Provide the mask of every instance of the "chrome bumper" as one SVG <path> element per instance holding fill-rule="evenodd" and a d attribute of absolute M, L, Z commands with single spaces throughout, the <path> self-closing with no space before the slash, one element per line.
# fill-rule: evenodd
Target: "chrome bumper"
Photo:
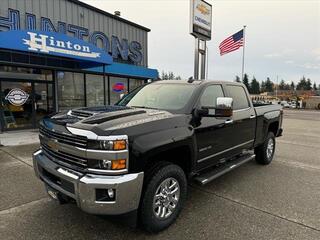
<path fill-rule="evenodd" d="M 142 189 L 144 173 L 143 172 L 132 174 L 128 174 L 116 176 L 111 176 L 88 174 L 83 174 L 59 165 L 49 159 L 39 150 L 33 154 L 33 163 L 36 176 L 39 178 L 52 188 L 65 195 L 75 200 L 79 208 L 86 212 L 93 214 L 116 215 L 129 212 L 138 209 Z M 115 197 L 114 201 L 97 201 L 97 189 L 115 189 Z"/>

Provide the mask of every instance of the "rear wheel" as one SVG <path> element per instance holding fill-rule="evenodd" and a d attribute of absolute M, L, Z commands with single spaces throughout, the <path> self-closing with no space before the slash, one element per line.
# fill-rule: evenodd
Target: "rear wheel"
<path fill-rule="evenodd" d="M 265 141 L 261 146 L 255 148 L 256 160 L 257 163 L 264 165 L 270 164 L 273 159 L 275 150 L 276 143 L 275 140 L 275 136 L 273 132 L 269 132 Z"/>
<path fill-rule="evenodd" d="M 154 169 L 150 175 L 149 179 L 147 178 L 140 208 L 140 221 L 144 229 L 150 232 L 158 232 L 170 226 L 176 219 L 181 211 L 181 210 L 186 199 L 187 189 L 187 181 L 183 170 L 179 166 L 167 163 L 169 164 L 162 164 Z"/>

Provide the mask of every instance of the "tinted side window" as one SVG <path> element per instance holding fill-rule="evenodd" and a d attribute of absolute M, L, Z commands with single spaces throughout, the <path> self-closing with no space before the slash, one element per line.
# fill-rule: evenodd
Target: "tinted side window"
<path fill-rule="evenodd" d="M 250 107 L 245 90 L 244 89 L 242 86 L 229 86 L 231 85 L 227 86 L 227 89 L 230 95 L 233 99 L 233 109 L 235 110 L 244 109 Z"/>
<path fill-rule="evenodd" d="M 216 105 L 216 98 L 219 97 L 224 97 L 223 91 L 221 86 L 219 85 L 211 85 L 206 88 L 202 94 L 201 98 L 200 99 L 200 106 L 211 107 L 215 107 Z"/>

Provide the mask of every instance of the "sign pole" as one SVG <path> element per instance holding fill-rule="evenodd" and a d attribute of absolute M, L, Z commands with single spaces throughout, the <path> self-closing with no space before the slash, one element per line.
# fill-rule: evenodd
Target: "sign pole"
<path fill-rule="evenodd" d="M 195 40 L 195 52 L 194 67 L 194 78 L 195 80 L 199 79 L 199 42 L 200 42 L 199 38 L 196 37 Z"/>
<path fill-rule="evenodd" d="M 243 49 L 242 64 L 242 82 L 244 78 L 244 66 L 245 52 L 245 35 L 246 25 L 244 25 L 243 28 Z"/>
<path fill-rule="evenodd" d="M 201 50 L 201 75 L 200 75 L 202 80 L 206 78 L 206 53 L 207 55 L 206 48 L 206 41 L 203 41 L 202 45 L 203 43 L 203 45 L 200 50 Z"/>

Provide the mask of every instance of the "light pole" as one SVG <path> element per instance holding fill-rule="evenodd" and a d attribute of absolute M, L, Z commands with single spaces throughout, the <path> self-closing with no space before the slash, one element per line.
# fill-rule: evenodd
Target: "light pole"
<path fill-rule="evenodd" d="M 276 77 L 276 87 L 275 88 L 276 98 L 279 98 L 277 97 L 277 93 L 278 79 L 278 74 Z"/>

